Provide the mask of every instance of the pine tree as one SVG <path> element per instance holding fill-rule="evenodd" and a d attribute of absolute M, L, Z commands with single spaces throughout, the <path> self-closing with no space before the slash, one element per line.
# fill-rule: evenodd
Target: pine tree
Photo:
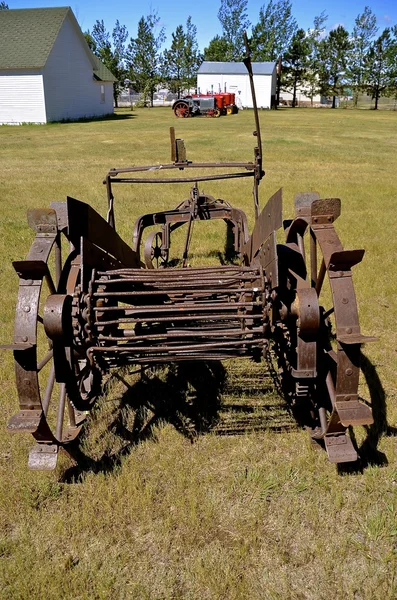
<path fill-rule="evenodd" d="M 325 31 L 325 24 L 328 18 L 324 10 L 322 13 L 314 18 L 313 27 L 307 31 L 307 35 L 311 49 L 308 59 L 308 68 L 305 77 L 305 84 L 306 94 L 311 100 L 312 106 L 314 96 L 321 92 L 321 87 L 318 73 L 319 73 L 321 61 L 320 58 L 320 43 Z"/>
<path fill-rule="evenodd" d="M 366 58 L 364 68 L 364 87 L 375 101 L 375 110 L 378 106 L 379 98 L 382 94 L 387 95 L 392 95 L 396 92 L 397 86 L 397 25 L 392 29 L 386 28 L 376 41 L 372 43 Z"/>
<path fill-rule="evenodd" d="M 292 106 L 296 107 L 296 99 L 297 91 L 304 86 L 309 63 L 309 57 L 311 48 L 310 41 L 306 33 L 303 29 L 298 29 L 293 37 L 290 45 L 283 58 L 283 65 L 281 87 L 287 90 L 292 90 L 293 97 Z"/>
<path fill-rule="evenodd" d="M 321 90 L 324 95 L 330 95 L 333 97 L 332 108 L 336 108 L 336 97 L 343 93 L 346 82 L 346 71 L 348 56 L 351 49 L 351 42 L 349 38 L 349 34 L 343 26 L 339 26 L 335 29 L 330 31 L 329 35 L 319 43 L 319 77 Z"/>
<path fill-rule="evenodd" d="M 164 77 L 168 84 L 171 91 L 176 92 L 179 99 L 183 85 L 185 58 L 186 37 L 182 25 L 178 25 L 174 33 L 172 33 L 172 42 L 170 48 L 164 51 Z"/>
<path fill-rule="evenodd" d="M 198 49 L 197 37 L 197 29 L 189 16 L 186 23 L 186 32 L 180 24 L 172 35 L 172 42 L 170 48 L 164 51 L 164 59 L 163 63 L 164 73 L 164 78 L 171 90 L 177 93 L 179 98 L 182 89 L 196 87 L 197 73 L 199 67 L 202 61 L 202 57 Z"/>
<path fill-rule="evenodd" d="M 130 74 L 130 79 L 134 81 L 134 85 L 138 91 L 142 93 L 144 97 L 144 103 L 149 96 L 151 106 L 153 106 L 153 98 L 156 87 L 161 80 L 162 58 L 160 50 L 165 38 L 164 28 L 161 28 L 156 37 L 155 32 L 160 20 L 156 13 L 152 13 L 145 17 L 141 17 L 138 24 L 137 38 L 131 38 L 128 48 L 128 59 Z"/>
<path fill-rule="evenodd" d="M 197 72 L 203 60 L 203 57 L 199 50 L 197 39 L 197 27 L 193 24 L 190 16 L 189 15 L 186 25 L 186 40 L 184 61 L 186 88 L 197 87 Z"/>
<path fill-rule="evenodd" d="M 125 66 L 126 50 L 126 41 L 128 37 L 128 32 L 125 26 L 120 24 L 117 20 L 111 36 L 104 26 L 104 21 L 97 20 L 93 27 L 92 32 L 88 31 L 84 34 L 87 42 L 91 49 L 116 78 L 117 80 L 113 85 L 113 93 L 115 106 L 118 107 L 118 97 L 125 78 L 128 73 Z"/>

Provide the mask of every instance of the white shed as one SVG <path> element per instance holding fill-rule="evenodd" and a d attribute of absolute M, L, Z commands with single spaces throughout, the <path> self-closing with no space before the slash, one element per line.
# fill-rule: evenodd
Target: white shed
<path fill-rule="evenodd" d="M 198 71 L 197 85 L 201 93 L 233 92 L 236 96 L 236 104 L 245 107 L 253 108 L 248 71 L 242 62 L 226 62 L 204 61 L 201 65 Z M 275 105 L 277 80 L 276 69 L 276 63 L 272 62 L 254 62 L 252 64 L 257 104 L 259 108 L 270 108 Z"/>
<path fill-rule="evenodd" d="M 63 120 L 73 120 L 85 117 L 95 117 L 113 113 L 113 83 L 115 79 L 108 69 L 93 55 L 75 18 L 70 7 L 54 8 L 0 10 L 0 124 L 41 123 Z"/>

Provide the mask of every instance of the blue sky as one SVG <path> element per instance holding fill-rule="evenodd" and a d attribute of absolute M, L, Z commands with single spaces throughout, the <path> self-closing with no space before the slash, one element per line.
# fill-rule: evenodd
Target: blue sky
<path fill-rule="evenodd" d="M 221 27 L 217 17 L 220 1 L 206 0 L 188 0 L 184 2 L 172 0 L 143 0 L 139 2 L 134 2 L 123 0 L 71 0 L 70 5 L 83 31 L 91 29 L 96 19 L 103 19 L 107 28 L 111 30 L 117 19 L 127 26 L 130 36 L 136 37 L 138 19 L 143 15 L 147 15 L 152 10 L 156 10 L 166 31 L 167 38 L 166 45 L 177 25 L 186 23 L 186 19 L 191 15 L 193 23 L 197 26 L 199 47 L 201 51 L 215 35 L 221 33 Z M 356 16 L 363 12 L 364 6 L 368 4 L 377 17 L 380 32 L 386 27 L 397 24 L 397 0 L 376 0 L 364 2 L 357 0 L 294 0 L 293 5 L 293 12 L 299 26 L 306 29 L 312 25 L 313 18 L 324 10 L 329 17 L 326 28 L 331 29 L 340 23 L 351 32 Z M 10 8 L 30 8 L 69 5 L 66 0 L 6 0 Z M 264 2 L 260 0 L 248 0 L 248 13 L 251 23 L 255 23 L 258 19 L 259 11 Z"/>

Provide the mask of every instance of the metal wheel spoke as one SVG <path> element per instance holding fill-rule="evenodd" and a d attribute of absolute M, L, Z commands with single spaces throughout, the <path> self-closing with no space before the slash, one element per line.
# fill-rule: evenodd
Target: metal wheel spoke
<path fill-rule="evenodd" d="M 67 403 L 69 419 L 69 423 L 70 427 L 76 427 L 75 411 L 74 408 L 71 403 L 69 398 L 67 396 Z"/>
<path fill-rule="evenodd" d="M 50 349 L 48 353 L 45 356 L 37 365 L 37 372 L 40 372 L 45 365 L 52 359 L 53 355 L 53 349 Z"/>
<path fill-rule="evenodd" d="M 48 409 L 52 394 L 54 386 L 55 380 L 55 371 L 54 362 L 51 367 L 51 368 L 44 395 L 42 402 L 42 404 L 44 415 L 47 415 Z"/>
<path fill-rule="evenodd" d="M 334 307 L 331 307 L 331 308 L 324 312 L 323 317 L 324 321 L 326 319 L 334 313 L 335 311 Z"/>
<path fill-rule="evenodd" d="M 48 270 L 45 276 L 46 281 L 51 295 L 56 293 L 56 290 L 55 285 L 50 272 Z"/>
<path fill-rule="evenodd" d="M 60 391 L 58 409 L 57 415 L 56 430 L 56 437 L 60 442 L 62 438 L 63 423 L 64 419 L 64 414 L 66 395 L 66 387 L 63 382 L 60 386 Z"/>

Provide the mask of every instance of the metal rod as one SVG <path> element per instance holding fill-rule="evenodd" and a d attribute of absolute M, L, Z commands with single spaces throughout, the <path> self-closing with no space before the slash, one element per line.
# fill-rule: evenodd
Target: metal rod
<path fill-rule="evenodd" d="M 229 174 L 212 175 L 184 178 L 168 178 L 156 179 L 134 178 L 116 179 L 112 179 L 112 183 L 133 183 L 148 184 L 181 183 L 194 183 L 200 181 L 206 181 L 221 180 L 238 178 L 249 177 L 254 177 L 256 173 L 252 172 L 241 172 L 243 173 Z"/>
<path fill-rule="evenodd" d="M 131 308 L 131 306 L 103 307 L 95 307 L 94 311 L 98 312 L 113 311 L 129 311 L 134 313 L 151 312 L 157 310 L 161 310 L 161 312 L 171 312 L 178 311 L 182 309 L 189 312 L 196 310 L 200 312 L 217 310 L 221 309 L 228 310 L 234 310 L 235 308 L 239 308 L 251 306 L 255 306 L 260 307 L 260 305 L 254 302 L 235 302 L 231 303 L 225 304 L 215 302 L 213 307 L 202 305 L 193 304 L 189 305 L 185 304 L 172 305 L 164 304 L 158 305 L 144 306 L 137 308 Z"/>
<path fill-rule="evenodd" d="M 137 335 L 125 335 L 120 337 L 112 336 L 99 335 L 98 339 L 105 341 L 122 341 L 131 340 L 132 342 L 153 339 L 165 338 L 166 339 L 174 338 L 178 339 L 182 338 L 213 337 L 228 337 L 250 335 L 257 333 L 263 334 L 263 326 L 250 329 L 243 329 L 223 330 L 213 331 L 209 330 L 205 331 L 187 332 L 169 332 L 135 336 Z M 133 333 L 133 330 L 122 330 L 124 331 Z"/>
<path fill-rule="evenodd" d="M 224 321 L 229 320 L 244 320 L 248 319 L 253 320 L 263 320 L 263 315 L 261 314 L 256 315 L 252 314 L 246 315 L 237 314 L 229 315 L 218 314 L 214 315 L 189 315 L 179 316 L 157 317 L 150 317 L 151 320 L 157 323 L 160 322 L 193 321 L 207 321 L 220 320 Z M 117 320 L 101 321 L 95 321 L 94 324 L 98 326 L 113 325 L 132 323 L 147 323 L 149 318 L 133 318 L 123 317 Z"/>
<path fill-rule="evenodd" d="M 333 407 L 335 407 L 336 399 L 336 394 L 331 372 L 329 371 L 326 378 L 326 383 L 331 402 Z"/>
<path fill-rule="evenodd" d="M 55 269 L 56 287 L 58 290 L 61 276 L 62 268 L 62 254 L 60 234 L 58 231 L 55 242 Z"/>
<path fill-rule="evenodd" d="M 97 292 L 92 295 L 95 297 L 101 298 L 120 296 L 120 297 L 131 296 L 161 296 L 173 294 L 177 295 L 188 294 L 192 295 L 191 293 L 195 289 L 169 289 L 165 288 L 164 290 L 136 291 L 108 292 Z M 214 288 L 207 289 L 205 288 L 201 291 L 196 291 L 196 296 L 201 297 L 210 294 L 237 294 L 254 293 L 262 291 L 259 287 L 253 288 L 228 288 L 222 289 L 218 288 L 212 289 Z M 213 299 L 214 303 L 215 299 Z"/>
<path fill-rule="evenodd" d="M 311 286 L 316 288 L 317 280 L 317 245 L 316 238 L 311 228 L 310 229 L 310 257 L 311 279 Z"/>
<path fill-rule="evenodd" d="M 324 259 L 322 259 L 322 263 L 321 264 L 319 273 L 315 288 L 318 296 L 319 296 L 321 291 L 324 280 L 324 279 L 326 272 L 326 268 Z"/>
<path fill-rule="evenodd" d="M 51 295 L 56 293 L 56 289 L 52 278 L 51 275 L 47 269 L 45 276 L 49 290 L 49 291 Z"/>
<path fill-rule="evenodd" d="M 302 235 L 298 233 L 297 234 L 297 239 L 299 250 L 303 258 L 304 262 L 306 262 L 305 251 L 305 249 Z"/>
<path fill-rule="evenodd" d="M 122 173 L 150 171 L 160 171 L 173 169 L 188 168 L 244 168 L 253 170 L 255 167 L 254 163 L 250 162 L 238 162 L 204 163 L 181 162 L 183 163 L 169 163 L 160 165 L 138 166 L 134 167 L 118 168 L 111 169 L 108 173 L 108 177 L 112 178 L 114 182 L 113 176 Z"/>
<path fill-rule="evenodd" d="M 154 350 L 158 352 L 173 351 L 177 350 L 178 352 L 187 351 L 193 351 L 196 349 L 201 351 L 205 348 L 221 348 L 230 346 L 251 345 L 258 345 L 262 341 L 266 341 L 266 338 L 258 338 L 254 340 L 242 340 L 219 342 L 205 344 L 182 346 L 165 346 L 159 347 L 147 346 L 137 347 L 135 351 L 142 352 L 151 352 Z M 106 347 L 98 346 L 91 347 L 91 351 L 98 352 L 108 351 L 117 352 L 128 350 L 130 352 L 136 348 L 129 346 L 110 346 Z"/>
<path fill-rule="evenodd" d="M 259 273 L 259 268 L 251 266 L 247 267 L 235 265 L 218 265 L 220 266 L 196 267 L 191 267 L 183 273 L 186 278 L 187 273 L 192 275 L 195 273 L 200 272 L 229 271 L 246 272 Z M 109 275 L 127 273 L 135 273 L 152 277 L 154 277 L 153 273 L 146 269 L 136 268 L 123 268 L 121 269 L 116 269 L 109 271 L 98 271 L 97 275 Z M 180 267 L 167 267 L 167 269 L 161 270 L 156 270 L 156 278 L 159 276 L 164 276 L 168 277 L 170 273 L 175 272 L 180 273 Z"/>
<path fill-rule="evenodd" d="M 56 427 L 56 437 L 58 441 L 62 441 L 62 432 L 63 426 L 64 414 L 66 395 L 66 387 L 64 383 L 60 383 L 60 394 L 58 407 Z"/>
<path fill-rule="evenodd" d="M 324 407 L 320 407 L 318 413 L 319 411 L 319 416 L 321 428 L 323 435 L 326 431 L 328 426 L 326 416 L 326 411 Z"/>
<path fill-rule="evenodd" d="M 69 398 L 67 398 L 67 403 L 69 419 L 69 426 L 75 428 L 76 426 L 75 413 L 74 408 L 71 403 Z"/>
<path fill-rule="evenodd" d="M 45 356 L 37 365 L 37 372 L 40 372 L 45 365 L 50 361 L 53 356 L 53 350 L 51 349 Z"/>
<path fill-rule="evenodd" d="M 42 402 L 42 407 L 44 415 L 46 416 L 48 409 L 55 381 L 55 369 L 54 364 L 52 364 L 44 395 Z"/>

